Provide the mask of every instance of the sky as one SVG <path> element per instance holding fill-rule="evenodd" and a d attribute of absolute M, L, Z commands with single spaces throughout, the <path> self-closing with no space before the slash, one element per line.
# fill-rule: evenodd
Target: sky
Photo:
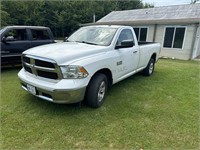
<path fill-rule="evenodd" d="M 189 4 L 191 3 L 191 0 L 141 0 L 144 2 L 142 3 L 147 3 L 154 4 L 155 7 L 162 6 L 174 5 Z"/>

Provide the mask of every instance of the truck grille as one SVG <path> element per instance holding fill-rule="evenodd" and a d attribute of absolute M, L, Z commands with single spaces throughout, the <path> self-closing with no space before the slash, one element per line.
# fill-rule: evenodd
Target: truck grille
<path fill-rule="evenodd" d="M 37 76 L 38 76 L 51 79 L 61 79 L 62 77 L 62 75 L 60 69 L 54 60 L 46 59 L 38 57 L 26 55 L 23 55 L 22 57 L 22 61 L 24 69 L 28 72 Z"/>

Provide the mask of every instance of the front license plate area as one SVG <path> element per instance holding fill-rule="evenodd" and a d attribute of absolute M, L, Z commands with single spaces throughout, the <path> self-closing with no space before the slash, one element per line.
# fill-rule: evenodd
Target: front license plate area
<path fill-rule="evenodd" d="M 27 90 L 31 93 L 35 95 L 36 95 L 36 88 L 34 86 L 30 85 L 27 84 Z"/>

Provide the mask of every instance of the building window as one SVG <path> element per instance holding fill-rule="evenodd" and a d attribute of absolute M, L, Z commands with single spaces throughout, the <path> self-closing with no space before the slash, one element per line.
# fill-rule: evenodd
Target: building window
<path fill-rule="evenodd" d="M 182 50 L 183 43 L 185 32 L 185 27 L 166 27 L 164 41 L 163 47 L 170 48 L 181 48 Z"/>
<path fill-rule="evenodd" d="M 133 27 L 135 28 L 133 28 L 134 30 L 138 41 L 146 41 L 148 28 L 144 27 L 138 28 Z"/>

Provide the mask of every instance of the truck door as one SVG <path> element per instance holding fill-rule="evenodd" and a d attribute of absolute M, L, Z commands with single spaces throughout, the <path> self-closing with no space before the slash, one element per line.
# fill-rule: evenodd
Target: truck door
<path fill-rule="evenodd" d="M 30 48 L 30 43 L 27 32 L 27 29 L 7 29 L 3 35 L 2 33 L 1 44 L 1 55 L 2 61 L 7 58 L 15 57 L 19 57 L 20 60 L 21 54 L 21 53 L 27 49 Z"/>
<path fill-rule="evenodd" d="M 118 76 L 119 78 L 127 74 L 132 72 L 137 69 L 139 60 L 139 47 L 134 44 L 133 45 L 132 47 L 120 48 L 116 49 L 117 57 L 118 55 L 117 66 L 117 71 L 119 76 Z M 133 41 L 135 43 L 134 41 L 133 34 L 131 29 L 123 29 L 119 35 L 116 45 L 121 45 L 121 42 L 124 41 Z"/>

